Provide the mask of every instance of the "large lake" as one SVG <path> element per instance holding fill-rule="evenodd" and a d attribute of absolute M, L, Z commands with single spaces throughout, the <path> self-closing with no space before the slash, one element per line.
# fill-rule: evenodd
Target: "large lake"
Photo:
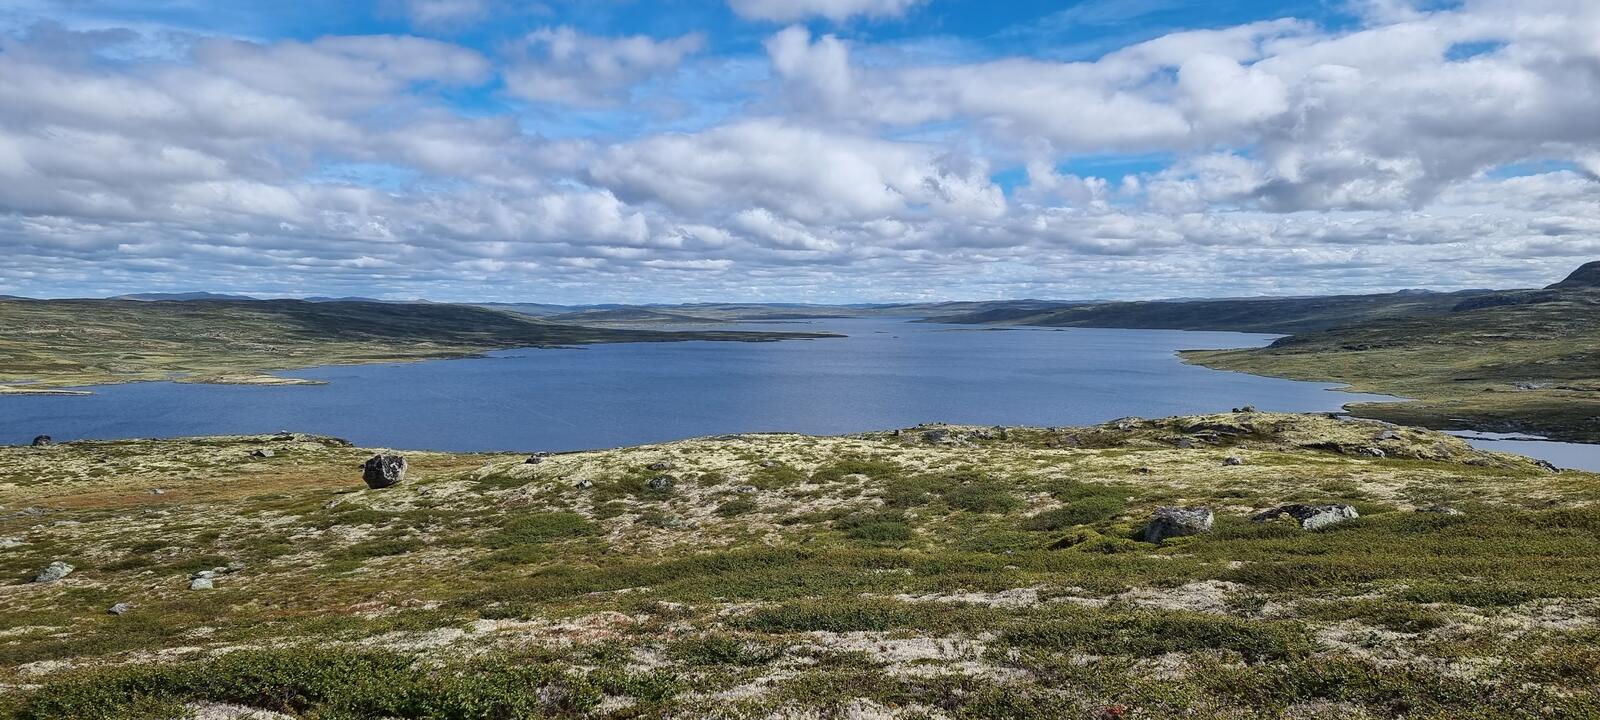
<path fill-rule="evenodd" d="M 93 396 L 0 396 L 0 443 L 22 443 L 41 433 L 63 440 L 274 432 L 285 429 L 343 437 L 364 446 L 420 449 L 554 451 L 618 446 L 737 432 L 776 431 L 834 434 L 909 426 L 926 422 L 1055 426 L 1097 423 L 1123 416 L 1151 417 L 1224 411 L 1244 404 L 1275 411 L 1336 411 L 1345 403 L 1378 397 L 1333 391 L 1334 386 L 1223 372 L 1182 364 L 1174 354 L 1181 349 L 1256 346 L 1274 336 L 1235 333 L 1092 329 L 994 329 L 915 323 L 897 319 L 843 319 L 737 327 L 751 329 L 839 332 L 844 338 L 759 343 L 646 343 L 494 352 L 483 358 L 375 365 L 322 367 L 281 374 L 328 381 L 318 386 L 232 386 L 150 383 L 95 387 Z M 1517 443 L 1498 443 L 1495 449 L 1515 451 Z"/>

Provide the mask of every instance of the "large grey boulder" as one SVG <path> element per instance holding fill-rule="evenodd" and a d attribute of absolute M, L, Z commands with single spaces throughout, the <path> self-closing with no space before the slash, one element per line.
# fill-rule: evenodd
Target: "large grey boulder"
<path fill-rule="evenodd" d="M 33 438 L 31 445 L 34 447 L 45 447 L 53 445 L 54 443 L 53 439 L 47 435 L 40 435 Z"/>
<path fill-rule="evenodd" d="M 1168 538 L 1196 535 L 1210 532 L 1214 524 L 1214 512 L 1208 507 L 1161 507 L 1156 510 L 1152 519 L 1144 529 L 1143 540 L 1149 543 L 1159 543 Z"/>
<path fill-rule="evenodd" d="M 652 477 L 646 481 L 647 488 L 654 491 L 662 492 L 670 490 L 675 486 L 677 480 L 673 476 L 667 475 L 660 475 L 662 476 Z"/>
<path fill-rule="evenodd" d="M 1349 520 L 1359 518 L 1359 514 L 1353 506 L 1340 504 L 1316 505 L 1290 504 L 1271 509 L 1257 514 L 1251 518 L 1255 522 L 1268 522 L 1283 516 L 1289 516 L 1296 520 L 1303 530 L 1316 530 Z"/>
<path fill-rule="evenodd" d="M 59 560 L 51 563 L 37 574 L 33 581 L 36 583 L 50 583 L 58 581 L 70 574 L 74 570 L 74 566 Z"/>
<path fill-rule="evenodd" d="M 370 489 L 381 489 L 393 486 L 403 481 L 407 470 L 407 462 L 403 456 L 379 454 L 367 460 L 364 466 L 363 479 Z"/>

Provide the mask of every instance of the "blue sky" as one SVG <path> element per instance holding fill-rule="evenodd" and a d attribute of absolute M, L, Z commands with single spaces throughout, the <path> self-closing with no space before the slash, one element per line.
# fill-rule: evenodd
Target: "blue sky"
<path fill-rule="evenodd" d="M 0 14 L 0 294 L 56 296 L 166 290 L 569 302 L 745 300 L 841 302 L 1006 297 L 1159 297 L 1537 285 L 1600 253 L 1599 164 L 1600 79 L 1582 69 L 1600 62 L 1600 8 L 1586 0 L 1322 0 L 1289 2 L 848 0 L 209 2 L 186 0 L 14 0 Z"/>

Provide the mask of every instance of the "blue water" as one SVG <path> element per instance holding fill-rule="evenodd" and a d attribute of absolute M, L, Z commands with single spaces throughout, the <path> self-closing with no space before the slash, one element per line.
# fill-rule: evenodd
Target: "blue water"
<path fill-rule="evenodd" d="M 275 432 L 283 429 L 344 437 L 363 446 L 422 449 L 552 451 L 617 446 L 737 432 L 778 431 L 831 434 L 903 427 L 925 422 L 1058 426 L 1095 423 L 1130 415 L 1149 417 L 1221 411 L 1246 404 L 1277 411 L 1333 411 L 1345 403 L 1374 397 L 1328 391 L 1333 386 L 1222 372 L 1182 364 L 1173 354 L 1180 349 L 1254 346 L 1273 336 L 1213 332 L 1077 329 L 980 329 L 880 319 L 849 319 L 739 327 L 844 333 L 844 338 L 758 343 L 689 342 L 603 345 L 572 349 L 527 349 L 496 352 L 485 358 L 307 369 L 283 375 L 329 381 L 319 386 L 236 386 L 147 383 L 94 387 L 94 396 L 0 396 L 0 443 L 21 443 L 43 433 L 61 440 Z"/>

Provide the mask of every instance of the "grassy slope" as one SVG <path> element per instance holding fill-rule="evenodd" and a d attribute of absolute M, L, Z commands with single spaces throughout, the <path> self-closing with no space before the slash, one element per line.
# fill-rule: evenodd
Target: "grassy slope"
<path fill-rule="evenodd" d="M 180 375 L 205 377 L 330 364 L 372 362 L 460 356 L 497 348 L 612 342 L 693 340 L 768 340 L 783 337 L 773 333 L 662 333 L 633 330 L 601 329 L 546 323 L 519 314 L 459 305 L 350 302 L 256 301 L 154 302 L 102 300 L 0 301 L 0 385 L 28 381 L 27 389 L 159 379 Z"/>
<path fill-rule="evenodd" d="M 1350 383 L 1358 390 L 1418 398 L 1418 402 L 1357 405 L 1351 408 L 1360 415 L 1443 429 L 1466 428 L 1532 432 L 1569 440 L 1600 443 L 1600 290 L 1577 290 L 1554 293 L 1538 291 L 1505 294 L 1508 299 L 1544 299 L 1534 304 L 1510 304 L 1449 313 L 1384 319 L 1286 338 L 1262 349 L 1186 352 L 1187 360 L 1210 367 L 1310 380 L 1330 380 Z"/>
<path fill-rule="evenodd" d="M 838 438 L 755 434 L 559 456 L 528 466 L 520 456 L 411 453 L 412 478 L 391 490 L 366 491 L 356 466 L 372 452 L 304 436 L 73 443 L 46 449 L 0 447 L 0 537 L 22 541 L 0 557 L 0 718 L 156 718 L 211 700 L 318 717 L 732 717 L 1141 718 L 1444 718 L 1589 717 L 1599 711 L 1600 477 L 1550 473 L 1523 459 L 1477 452 L 1456 439 L 1414 429 L 1380 440 L 1383 426 L 1308 416 L 1238 414 L 1071 429 L 954 430 L 952 443 L 931 443 L 921 429 Z M 1128 539 L 1157 504 L 1210 504 L 1219 514 L 1216 533 L 1155 547 Z M 1290 501 L 1355 502 L 1364 518 L 1319 533 L 1244 520 L 1252 510 Z M 242 561 L 210 591 L 187 590 L 189 572 Z M 58 558 L 79 569 L 54 585 L 24 581 Z M 671 460 L 674 487 L 652 491 L 648 464 Z M 1458 518 L 1409 511 L 1441 501 L 1468 511 Z M 121 617 L 105 613 L 115 601 L 136 605 Z"/>

